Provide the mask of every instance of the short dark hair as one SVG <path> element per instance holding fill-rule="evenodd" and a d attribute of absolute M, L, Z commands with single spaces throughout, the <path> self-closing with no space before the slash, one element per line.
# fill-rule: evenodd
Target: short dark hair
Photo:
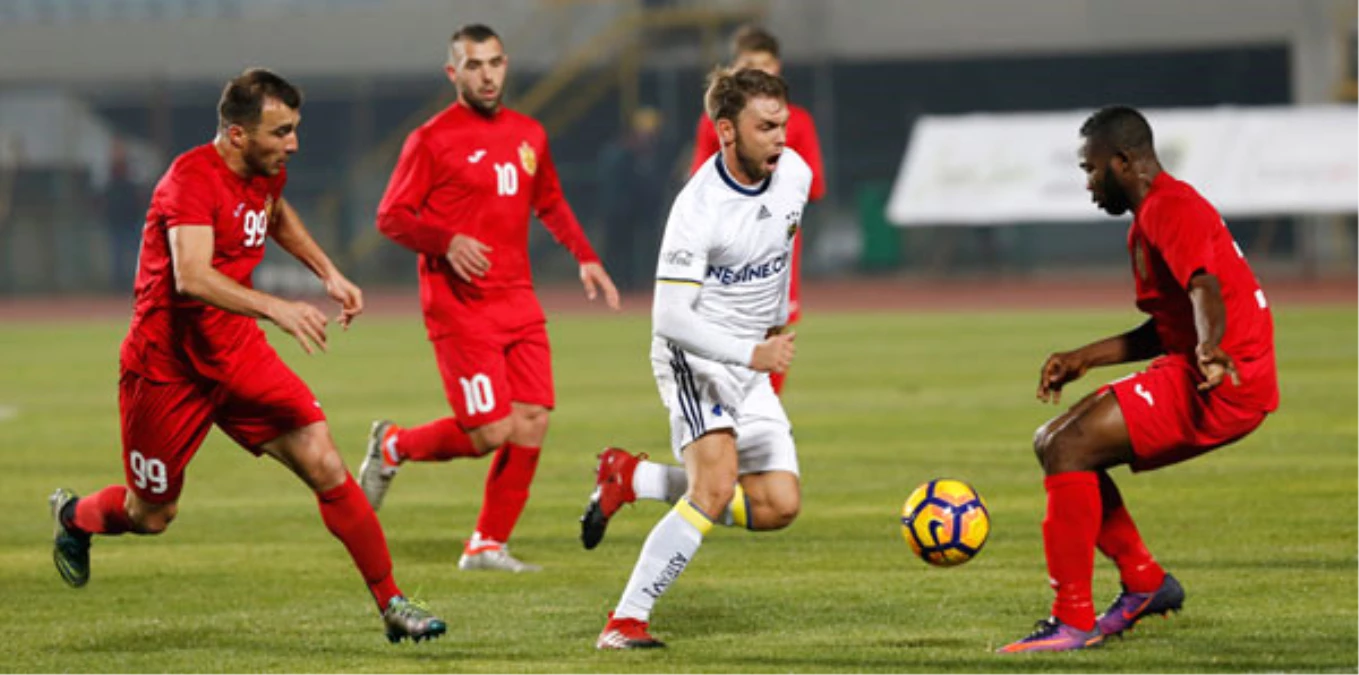
<path fill-rule="evenodd" d="M 765 96 L 782 100 L 786 102 L 788 98 L 788 86 L 781 77 L 769 74 L 761 70 L 747 68 L 737 71 L 719 68 L 710 73 L 708 86 L 705 96 L 705 109 L 709 118 L 714 122 L 724 118 L 734 122 L 751 97 Z"/>
<path fill-rule="evenodd" d="M 738 57 L 742 54 L 756 52 L 767 52 L 775 58 L 780 58 L 780 48 L 779 41 L 769 32 L 757 25 L 747 24 L 739 28 L 733 36 L 731 42 L 732 57 Z"/>
<path fill-rule="evenodd" d="M 459 41 L 465 39 L 475 43 L 481 43 L 491 39 L 500 39 L 499 35 L 491 28 L 485 24 L 475 23 L 473 24 L 465 24 L 459 27 L 452 35 L 450 39 L 450 47 Z"/>
<path fill-rule="evenodd" d="M 1104 143 L 1114 152 L 1131 151 L 1154 151 L 1154 143 L 1152 129 L 1143 115 L 1133 107 L 1122 105 L 1111 105 L 1100 109 L 1087 118 L 1080 128 L 1081 136 L 1094 141 Z"/>
<path fill-rule="evenodd" d="M 224 129 L 232 125 L 239 125 L 250 129 L 260 123 L 265 98 L 277 99 L 293 110 L 299 109 L 303 100 L 302 91 L 280 76 L 265 68 L 251 68 L 226 83 L 218 103 L 219 128 Z"/>

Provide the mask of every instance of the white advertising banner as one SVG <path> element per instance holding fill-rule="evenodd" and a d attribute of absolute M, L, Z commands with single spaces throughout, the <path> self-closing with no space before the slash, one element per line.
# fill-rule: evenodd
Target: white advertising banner
<path fill-rule="evenodd" d="M 925 116 L 918 120 L 887 205 L 887 218 L 896 225 L 989 225 L 1034 222 L 1086 222 L 1103 217 L 1084 188 L 1084 174 L 1078 169 L 1079 127 L 1091 111 L 1075 112 Z M 1163 165 L 1176 176 L 1191 183 L 1227 217 L 1351 213 L 1359 211 L 1359 110 L 1353 105 L 1330 106 L 1146 110 Z"/>

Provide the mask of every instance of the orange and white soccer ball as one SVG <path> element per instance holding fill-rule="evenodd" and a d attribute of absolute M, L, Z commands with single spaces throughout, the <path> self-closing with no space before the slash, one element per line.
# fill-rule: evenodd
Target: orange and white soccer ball
<path fill-rule="evenodd" d="M 921 485 L 910 494 L 903 507 L 901 519 L 903 536 L 917 556 L 929 564 L 944 567 L 959 565 L 975 557 L 982 550 L 990 531 L 989 512 L 980 494 L 969 484 L 956 479 L 935 479 Z"/>

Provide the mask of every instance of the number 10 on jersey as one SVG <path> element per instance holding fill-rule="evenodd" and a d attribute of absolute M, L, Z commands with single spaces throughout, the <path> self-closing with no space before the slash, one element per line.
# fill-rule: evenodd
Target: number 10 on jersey
<path fill-rule="evenodd" d="M 497 192 L 498 196 L 511 196 L 517 194 L 518 184 L 518 172 L 514 164 L 507 162 L 492 164 L 497 176 Z"/>
<path fill-rule="evenodd" d="M 459 378 L 465 397 L 466 408 L 469 414 L 478 414 L 491 412 L 495 407 L 496 402 L 491 382 L 488 376 L 484 374 L 477 374 L 470 378 Z"/>

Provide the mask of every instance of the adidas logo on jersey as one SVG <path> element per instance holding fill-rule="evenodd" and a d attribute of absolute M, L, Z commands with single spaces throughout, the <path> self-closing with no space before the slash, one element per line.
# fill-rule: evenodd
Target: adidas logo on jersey
<path fill-rule="evenodd" d="M 759 211 L 757 216 L 757 220 L 763 220 L 772 217 L 772 214 L 766 206 L 762 204 Z"/>

